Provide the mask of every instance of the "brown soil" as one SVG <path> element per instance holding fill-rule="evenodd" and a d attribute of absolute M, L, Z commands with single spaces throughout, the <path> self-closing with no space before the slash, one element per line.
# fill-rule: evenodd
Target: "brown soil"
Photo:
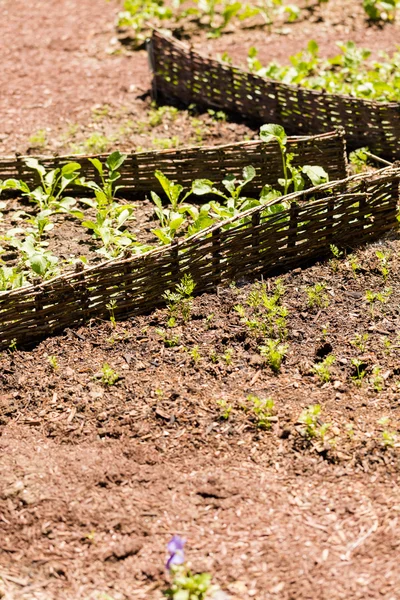
<path fill-rule="evenodd" d="M 262 340 L 249 331 L 233 306 L 245 305 L 253 285 L 244 278 L 234 287 L 194 299 L 191 320 L 168 329 L 166 310 L 120 323 L 92 321 L 88 326 L 45 340 L 34 349 L 3 352 L 0 360 L 0 595 L 9 600 L 106 600 L 161 599 L 166 585 L 165 544 L 175 532 L 187 538 L 187 556 L 195 571 L 209 570 L 232 600 L 398 599 L 400 586 L 398 563 L 399 473 L 400 326 L 399 241 L 393 237 L 334 263 L 317 265 L 281 276 L 286 289 L 282 301 L 288 310 L 288 352 L 278 375 L 259 356 Z M 136 121 L 149 119 L 150 101 L 141 97 L 150 87 L 144 52 L 108 54 L 118 3 L 88 0 L 46 1 L 0 0 L 3 18 L 0 23 L 2 128 L 0 152 L 27 151 L 30 136 L 41 129 L 48 131 L 44 150 L 69 149 L 93 132 L 119 131 L 122 119 L 109 117 L 104 104 Z M 248 45 L 258 45 L 280 59 L 314 36 L 329 52 L 335 39 L 351 37 L 369 47 L 391 49 L 399 27 L 368 28 L 353 1 L 339 0 L 321 8 L 328 16 L 324 20 L 290 25 L 288 36 L 243 30 L 214 41 L 194 38 L 196 46 L 215 52 L 226 50 L 240 60 L 246 55 Z M 190 113 L 178 112 L 111 142 L 125 148 L 154 144 L 153 136 L 191 140 L 197 126 L 203 129 L 202 142 L 239 139 L 254 133 L 243 125 L 215 121 L 208 115 L 199 118 L 210 127 L 194 124 Z M 321 404 L 320 423 L 331 423 L 325 438 L 305 439 L 298 419 L 304 407 Z M 249 394 L 275 400 L 270 429 L 258 427 Z M 308 308 L 306 288 L 325 281 L 328 307 Z M 330 382 L 322 384 L 312 367 L 328 353 L 336 357 Z M 366 290 L 380 291 L 391 287 L 386 303 L 375 302 L 372 310 L 365 298 Z M 384 283 L 376 250 L 391 251 L 388 280 Z M 101 381 L 104 362 L 120 375 L 113 386 Z M 359 359 L 366 374 L 358 387 L 352 359 Z M 368 334 L 364 348 L 354 346 L 356 334 Z M 277 278 L 265 282 L 272 292 Z"/>

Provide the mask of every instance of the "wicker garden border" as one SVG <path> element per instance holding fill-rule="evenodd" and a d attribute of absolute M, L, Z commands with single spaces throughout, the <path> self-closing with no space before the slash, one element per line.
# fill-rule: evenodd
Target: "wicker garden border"
<path fill-rule="evenodd" d="M 186 104 L 195 103 L 202 106 L 226 110 L 263 123 L 273 122 L 284 126 L 287 132 L 295 135 L 327 132 L 339 126 L 345 127 L 347 142 L 350 150 L 367 145 L 373 153 L 391 160 L 400 160 L 400 102 L 384 103 L 335 94 L 329 94 L 279 82 L 252 74 L 241 69 L 200 55 L 182 43 L 164 36 L 156 30 L 148 43 L 149 64 L 153 72 L 153 92 L 156 97 L 172 98 Z"/>
<path fill-rule="evenodd" d="M 123 186 L 123 196 L 143 198 L 143 194 L 152 190 L 162 194 L 162 189 L 154 173 L 156 169 L 160 170 L 169 178 L 186 187 L 190 187 L 194 178 L 208 178 L 219 184 L 227 173 L 240 177 L 244 166 L 251 165 L 255 167 L 257 176 L 246 189 L 250 193 L 260 190 L 264 184 L 276 185 L 277 178 L 282 176 L 282 160 L 279 145 L 275 142 L 266 144 L 256 140 L 225 145 L 206 147 L 191 147 L 180 149 L 142 152 L 129 154 L 120 169 L 121 177 L 117 184 Z M 316 164 L 324 168 L 328 173 L 332 181 L 345 178 L 347 174 L 346 148 L 343 131 L 339 129 L 322 135 L 295 137 L 288 138 L 288 151 L 295 154 L 294 165 Z M 18 155 L 16 157 L 0 158 L 0 180 L 11 178 L 24 180 L 31 188 L 41 184 L 36 172 L 26 166 L 24 156 Z M 99 182 L 98 174 L 86 155 L 72 155 L 68 156 L 52 157 L 39 156 L 35 157 L 48 169 L 53 169 L 71 161 L 78 161 L 81 165 L 81 175 L 87 179 Z M 77 194 L 87 194 L 87 190 L 76 185 L 73 191 Z M 105 162 L 107 154 L 90 155 Z"/>
<path fill-rule="evenodd" d="M 257 207 L 181 241 L 149 252 L 143 255 L 110 261 L 83 271 L 62 275 L 38 285 L 0 293 L 0 348 L 6 348 L 12 343 L 25 344 L 62 330 L 66 327 L 76 326 L 94 317 L 105 317 L 108 313 L 106 305 L 112 300 L 116 301 L 115 317 L 124 317 L 149 311 L 161 304 L 163 292 L 176 284 L 184 273 L 190 273 L 196 282 L 196 293 L 215 290 L 218 285 L 245 276 L 266 275 L 274 271 L 294 267 L 327 254 L 331 243 L 341 247 L 355 246 L 377 238 L 397 226 L 400 168 L 387 168 L 372 174 L 354 176 L 350 178 L 289 195 L 290 209 L 274 215 L 266 215 L 265 206 Z"/>

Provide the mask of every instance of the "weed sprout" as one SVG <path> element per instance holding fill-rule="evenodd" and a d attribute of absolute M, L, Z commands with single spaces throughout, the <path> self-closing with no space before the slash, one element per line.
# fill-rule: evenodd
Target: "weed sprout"
<path fill-rule="evenodd" d="M 300 431 L 301 435 L 307 439 L 312 440 L 310 439 L 318 438 L 323 441 L 327 432 L 330 427 L 330 423 L 320 423 L 321 406 L 317 404 L 315 405 L 311 405 L 302 412 L 298 420 L 299 423 L 303 426 Z"/>

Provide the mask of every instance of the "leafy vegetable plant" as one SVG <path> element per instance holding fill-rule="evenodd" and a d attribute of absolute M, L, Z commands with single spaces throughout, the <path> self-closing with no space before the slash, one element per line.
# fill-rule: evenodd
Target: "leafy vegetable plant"
<path fill-rule="evenodd" d="M 363 7 L 369 19 L 374 22 L 381 21 L 393 21 L 396 15 L 396 11 L 400 6 L 399 0 L 363 0 Z"/>
<path fill-rule="evenodd" d="M 21 191 L 23 195 L 28 197 L 30 201 L 37 205 L 40 211 L 63 212 L 69 212 L 75 204 L 75 199 L 66 197 L 62 198 L 63 193 L 73 182 L 77 180 L 81 166 L 75 162 L 67 163 L 62 167 L 51 170 L 47 172 L 44 166 L 40 164 L 38 160 L 34 158 L 26 158 L 25 162 L 28 167 L 36 171 L 42 184 L 32 191 L 24 181 L 13 179 L 9 179 L 2 182 L 0 189 L 12 189 Z"/>
<path fill-rule="evenodd" d="M 293 165 L 294 153 L 287 153 L 287 134 L 282 126 L 274 124 L 266 124 L 261 127 L 260 132 L 261 140 L 267 143 L 274 141 L 278 143 L 281 151 L 283 172 L 284 177 L 278 180 L 279 185 L 283 188 L 283 195 L 287 194 L 291 191 L 300 191 L 304 189 L 305 185 L 304 174 L 308 177 L 314 186 L 326 183 L 329 179 L 328 175 L 322 167 L 306 165 L 299 168 Z"/>
<path fill-rule="evenodd" d="M 267 66 L 263 66 L 257 58 L 257 51 L 255 47 L 250 48 L 248 56 L 248 66 L 251 72 L 288 84 L 300 85 L 311 89 L 322 90 L 329 93 L 334 93 L 382 101 L 398 101 L 400 97 L 400 78 L 399 74 L 400 56 L 400 51 L 396 51 L 390 56 L 385 53 L 380 53 L 380 61 L 370 61 L 371 51 L 364 48 L 360 48 L 352 41 L 336 43 L 342 53 L 327 59 L 319 58 L 319 45 L 312 39 L 308 44 L 306 50 L 291 56 L 289 65 L 283 66 L 275 62 L 270 62 Z M 366 153 L 361 150 L 356 158 L 365 163 Z"/>

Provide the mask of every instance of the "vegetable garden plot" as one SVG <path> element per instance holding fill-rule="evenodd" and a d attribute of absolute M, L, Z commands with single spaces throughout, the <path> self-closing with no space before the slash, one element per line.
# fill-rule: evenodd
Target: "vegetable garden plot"
<path fill-rule="evenodd" d="M 181 185 L 190 187 L 194 178 L 208 178 L 219 184 L 228 173 L 240 177 L 243 167 L 251 165 L 256 169 L 257 175 L 248 188 L 249 192 L 258 191 L 266 184 L 275 185 L 278 177 L 282 177 L 282 157 L 277 143 L 266 144 L 258 140 L 219 146 L 190 148 L 129 154 L 120 169 L 121 176 L 117 185 L 122 186 L 126 197 L 143 197 L 143 193 L 153 191 L 162 194 L 162 188 L 154 173 L 156 169 L 160 170 L 170 179 Z M 346 149 L 343 132 L 331 132 L 321 135 L 288 138 L 288 151 L 294 154 L 294 165 L 318 164 L 328 172 L 331 180 L 344 179 L 347 175 Z M 25 157 L 19 156 L 0 159 L 0 180 L 13 178 L 23 180 L 31 188 L 41 184 L 37 174 L 25 164 Z M 47 170 L 56 168 L 72 161 L 78 161 L 81 166 L 80 175 L 99 183 L 99 175 L 87 156 L 74 155 L 59 157 L 36 157 Z M 73 186 L 74 193 L 87 194 L 86 190 L 77 186 Z M 104 161 L 107 155 L 94 155 L 90 157 Z"/>
<path fill-rule="evenodd" d="M 12 343 L 19 344 L 37 340 L 67 327 L 78 325 L 94 317 L 108 316 L 107 304 L 113 303 L 115 316 L 127 316 L 147 312 L 161 304 L 163 293 L 176 285 L 184 274 L 191 274 L 196 284 L 196 293 L 214 290 L 220 284 L 245 276 L 267 274 L 278 269 L 294 267 L 328 253 L 331 244 L 341 247 L 358 245 L 378 237 L 397 226 L 400 168 L 389 168 L 367 175 L 361 175 L 285 196 L 289 209 L 273 214 L 273 205 L 283 199 L 259 206 L 186 239 L 135 257 L 110 261 L 83 271 L 59 276 L 42 284 L 0 293 L 0 348 L 6 348 Z"/>
<path fill-rule="evenodd" d="M 191 103 L 229 111 L 264 123 L 273 122 L 284 126 L 288 133 L 295 134 L 323 133 L 339 126 L 345 127 L 348 148 L 353 149 L 367 145 L 372 152 L 389 159 L 400 159 L 400 103 L 383 103 L 306 89 L 299 86 L 289 85 L 257 76 L 235 67 L 201 56 L 181 43 L 155 32 L 148 44 L 149 59 L 153 72 L 153 89 L 155 94 L 177 99 L 187 104 Z"/>

